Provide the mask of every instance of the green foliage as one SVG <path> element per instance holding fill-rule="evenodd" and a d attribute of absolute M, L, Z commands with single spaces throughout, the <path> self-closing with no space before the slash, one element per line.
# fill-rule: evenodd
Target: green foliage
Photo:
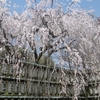
<path fill-rule="evenodd" d="M 9 93 L 7 92 L 4 93 L 5 96 L 9 96 Z"/>

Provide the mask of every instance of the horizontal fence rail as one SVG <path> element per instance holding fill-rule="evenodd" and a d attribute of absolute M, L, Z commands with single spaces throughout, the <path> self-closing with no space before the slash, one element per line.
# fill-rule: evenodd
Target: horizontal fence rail
<path fill-rule="evenodd" d="M 74 96 L 73 89 L 73 85 L 71 85 L 71 84 L 66 87 L 66 91 L 69 96 L 67 98 L 65 95 L 61 94 L 60 93 L 62 89 L 62 84 L 60 83 L 61 77 L 61 68 L 59 67 L 47 67 L 47 66 L 29 62 L 21 61 L 24 64 L 22 68 L 22 72 L 20 77 L 17 81 L 16 76 L 12 64 L 6 65 L 4 66 L 0 65 L 0 83 L 1 81 L 0 88 L 0 100 L 3 99 L 13 99 L 11 100 L 20 99 L 18 100 L 24 99 L 22 100 L 26 99 L 47 100 L 48 98 L 52 100 L 72 100 L 73 96 Z M 100 100 L 100 89 L 98 85 L 96 86 L 94 85 L 95 83 L 98 84 L 100 83 L 100 77 L 99 77 L 96 75 L 92 76 L 88 83 L 88 86 L 86 87 L 88 90 L 88 94 L 86 91 L 84 95 L 83 96 L 83 92 L 80 97 L 79 95 L 79 100 Z M 67 75 L 69 81 L 71 77 L 72 81 L 73 79 L 73 70 L 72 72 L 64 69 L 66 73 L 66 71 L 67 71 Z M 19 80 L 21 81 L 18 81 Z"/>

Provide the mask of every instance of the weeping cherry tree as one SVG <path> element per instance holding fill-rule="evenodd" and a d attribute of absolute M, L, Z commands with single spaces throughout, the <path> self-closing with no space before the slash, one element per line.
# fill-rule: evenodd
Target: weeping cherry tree
<path fill-rule="evenodd" d="M 62 84 L 62 91 L 58 94 L 62 95 L 60 94 L 68 95 L 66 92 L 66 87 L 68 84 L 72 84 L 74 88 L 73 87 L 74 94 L 73 99 L 76 100 L 80 94 L 80 92 L 85 89 L 83 88 L 87 85 L 89 76 L 87 70 L 91 71 L 91 74 L 96 73 L 100 66 L 100 22 L 98 18 L 91 14 L 91 12 L 80 9 L 75 6 L 81 1 L 79 0 L 72 0 L 72 3 L 67 7 L 66 12 L 63 11 L 61 6 L 56 2 L 53 0 L 42 0 L 38 3 L 34 0 L 26 0 L 26 8 L 23 12 L 19 14 L 15 11 L 13 13 L 8 9 L 6 0 L 0 0 L 0 63 L 4 65 L 5 64 L 9 65 L 8 64 L 12 63 L 13 64 L 13 68 L 16 69 L 16 74 L 19 79 L 22 72 L 21 66 L 23 66 L 20 61 L 28 61 L 38 63 L 45 55 L 45 62 L 44 64 L 50 68 L 50 64 L 48 59 L 52 59 L 55 64 L 53 65 L 57 65 L 62 68 L 61 69 L 61 80 L 58 81 Z M 63 69 L 63 67 L 66 67 L 64 68 L 73 72 L 73 77 L 69 80 L 66 75 L 66 73 Z"/>

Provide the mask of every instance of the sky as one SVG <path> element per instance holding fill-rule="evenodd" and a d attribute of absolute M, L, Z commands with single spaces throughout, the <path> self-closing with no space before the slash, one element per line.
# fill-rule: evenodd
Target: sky
<path fill-rule="evenodd" d="M 78 3 L 82 9 L 84 9 L 84 10 L 93 10 L 94 11 L 93 14 L 99 17 L 100 16 L 100 0 L 81 0 L 81 2 L 80 3 Z M 11 7 L 11 11 L 13 11 L 14 10 L 18 12 L 21 13 L 25 9 L 26 0 L 8 0 L 12 2 L 11 5 L 13 6 Z M 55 0 L 63 3 L 61 3 L 63 5 L 64 12 L 66 10 L 66 6 L 68 6 L 72 2 L 72 0 Z M 36 0 L 38 3 L 40 0 Z M 17 4 L 15 5 L 15 4 Z M 17 5 L 17 6 L 16 5 Z M 19 6 L 18 6 L 19 5 Z M 16 7 L 15 7 L 16 6 Z"/>

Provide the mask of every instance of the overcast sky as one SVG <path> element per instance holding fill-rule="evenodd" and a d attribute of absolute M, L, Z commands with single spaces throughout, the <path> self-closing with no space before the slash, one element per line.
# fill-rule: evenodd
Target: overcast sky
<path fill-rule="evenodd" d="M 100 16 L 100 0 L 81 0 L 81 3 L 78 3 L 82 9 L 91 10 L 95 10 L 95 12 L 93 14 L 97 15 L 95 16 Z M 25 1 L 27 0 L 10 0 L 12 3 L 11 2 L 12 6 L 15 6 L 15 4 L 21 6 L 16 8 L 12 7 L 11 8 L 12 11 L 15 10 L 18 12 L 22 12 L 24 9 L 25 4 L 26 2 Z M 61 2 L 62 1 L 63 3 L 63 9 L 66 10 L 66 6 L 68 6 L 72 1 L 73 0 L 55 0 Z M 37 0 L 38 3 L 40 0 Z"/>

